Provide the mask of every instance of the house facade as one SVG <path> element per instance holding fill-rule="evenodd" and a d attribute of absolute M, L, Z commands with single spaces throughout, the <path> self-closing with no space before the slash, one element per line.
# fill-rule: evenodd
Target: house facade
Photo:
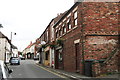
<path fill-rule="evenodd" d="M 52 67 L 55 68 L 55 60 L 54 56 L 55 58 L 54 54 L 55 56 L 54 44 L 55 46 L 54 41 L 54 28 L 53 27 L 56 22 L 61 18 L 63 14 L 64 14 L 66 13 L 61 13 L 57 15 L 58 16 L 51 20 L 51 21 L 48 25 L 44 32 L 42 34 L 37 40 L 37 42 L 39 42 L 38 46 L 39 44 L 38 51 L 40 59 L 39 57 L 40 60 L 40 63 L 46 66 Z"/>
<path fill-rule="evenodd" d="M 120 32 L 118 20 L 119 10 L 119 3 L 111 2 L 112 3 L 98 2 L 97 3 L 91 2 L 93 3 L 87 2 L 81 2 L 83 3 L 78 2 L 74 4 L 67 12 L 54 26 L 55 40 L 57 42 L 62 43 L 62 45 L 57 45 L 56 49 L 55 50 L 55 64 L 56 68 L 61 69 L 72 72 L 79 72 L 80 74 L 84 74 L 88 76 L 97 76 L 101 74 L 101 73 L 113 71 L 114 72 L 118 72 L 118 59 L 117 55 L 119 54 L 118 44 L 119 30 Z M 116 67 L 109 67 L 105 68 L 105 66 L 110 66 L 110 61 L 111 59 L 115 59 L 113 63 L 111 65 Z M 102 69 L 104 66 L 105 70 Z M 117 60 L 117 64 L 116 62 Z"/>
<path fill-rule="evenodd" d="M 7 63 L 9 63 L 9 62 L 11 55 L 10 46 L 11 48 L 11 43 L 9 39 L 2 33 L 0 31 L 0 60 L 2 60 Z"/>
<path fill-rule="evenodd" d="M 54 38 L 54 34 L 50 32 L 55 32 L 50 30 L 53 30 L 54 28 L 53 29 L 54 20 L 51 20 L 51 21 L 43 33 L 39 38 L 38 41 L 41 42 L 37 45 L 39 45 L 38 51 L 40 58 L 40 63 L 46 66 L 52 66 L 52 64 L 50 63 L 52 63 L 54 59 L 52 55 L 54 54 L 54 53 L 51 47 L 50 46 L 51 41 L 52 42 Z"/>
<path fill-rule="evenodd" d="M 13 51 L 12 57 L 18 57 L 18 48 L 16 46 L 12 45 L 12 53 Z"/>
<path fill-rule="evenodd" d="M 26 58 L 29 59 L 33 59 L 36 54 L 35 53 L 35 43 L 30 42 L 30 44 L 22 51 L 22 55 Z"/>

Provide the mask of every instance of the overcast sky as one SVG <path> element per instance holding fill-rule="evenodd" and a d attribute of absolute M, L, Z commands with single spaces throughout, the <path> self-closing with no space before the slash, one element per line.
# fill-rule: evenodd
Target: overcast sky
<path fill-rule="evenodd" d="M 22 51 L 28 44 L 29 46 L 30 41 L 35 41 L 43 32 L 49 23 L 53 18 L 57 16 L 58 13 L 62 13 L 67 10 L 71 8 L 74 3 L 74 0 L 0 0 L 0 24 L 2 24 L 4 28 L 0 28 L 0 31 L 4 34 L 10 39 L 10 36 L 11 32 L 18 34 L 16 35 L 12 34 L 12 43 L 16 46 L 17 46 L 20 51 Z"/>

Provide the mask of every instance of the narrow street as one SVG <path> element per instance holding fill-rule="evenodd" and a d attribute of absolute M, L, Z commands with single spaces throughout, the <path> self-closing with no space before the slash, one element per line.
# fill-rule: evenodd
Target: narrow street
<path fill-rule="evenodd" d="M 34 60 L 21 60 L 21 64 L 19 65 L 10 65 L 10 68 L 13 69 L 12 78 L 64 78 L 64 77 L 54 73 L 48 72 L 50 71 L 45 70 L 42 68 L 36 65 Z"/>
<path fill-rule="evenodd" d="M 45 79 L 49 80 L 99 80 L 97 78 L 82 78 L 82 75 L 81 78 L 76 79 L 74 78 L 69 78 L 65 76 L 58 74 L 47 69 L 41 66 L 36 65 L 36 61 L 32 60 L 21 60 L 21 64 L 19 65 L 10 65 L 9 68 L 12 69 L 13 69 L 13 71 L 11 75 L 13 77 L 9 80 L 29 80 L 27 79 L 32 80 L 34 80 L 32 79 L 37 80 L 43 79 L 44 80 L 44 79 L 47 80 Z M 110 79 L 108 78 L 104 78 L 102 79 L 103 78 L 99 79 L 100 80 L 108 80 Z M 110 80 L 116 80 L 118 79 L 112 78 Z"/>

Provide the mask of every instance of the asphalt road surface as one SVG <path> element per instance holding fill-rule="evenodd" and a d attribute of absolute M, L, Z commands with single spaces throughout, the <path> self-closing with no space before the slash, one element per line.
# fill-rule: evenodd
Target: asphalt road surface
<path fill-rule="evenodd" d="M 57 75 L 59 74 L 52 73 L 46 70 L 45 70 L 42 68 L 36 65 L 34 60 L 21 60 L 21 64 L 19 65 L 10 65 L 10 68 L 13 69 L 13 73 L 11 74 L 12 78 L 62 78 L 64 77 Z"/>
<path fill-rule="evenodd" d="M 12 65 L 8 66 L 11 68 L 9 69 L 13 69 L 13 73 L 11 74 L 12 78 L 9 80 L 118 80 L 113 78 L 113 79 L 104 78 L 104 79 L 87 78 L 81 79 L 83 78 L 79 79 L 76 79 L 68 78 L 62 75 L 58 74 L 55 73 L 50 71 L 43 67 L 38 66 L 34 60 L 21 60 L 21 64 L 19 65 Z"/>

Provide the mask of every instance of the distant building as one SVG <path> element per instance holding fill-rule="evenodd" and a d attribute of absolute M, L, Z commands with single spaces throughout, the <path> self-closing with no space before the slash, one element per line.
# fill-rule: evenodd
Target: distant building
<path fill-rule="evenodd" d="M 24 55 L 25 58 L 29 59 L 33 59 L 36 55 L 35 45 L 36 43 L 29 42 L 31 43 L 23 50 L 22 55 Z"/>
<path fill-rule="evenodd" d="M 55 46 L 54 41 L 54 28 L 53 27 L 56 23 L 56 22 L 67 12 L 61 13 L 56 16 L 58 17 L 56 17 L 50 21 L 50 22 L 43 33 L 42 34 L 36 41 L 40 43 L 36 46 L 39 46 L 37 47 L 37 51 L 39 54 L 39 59 L 40 63 L 45 65 L 46 66 L 52 67 L 55 68 L 55 58 L 54 57 L 55 53 L 54 50 L 55 52 L 54 48 L 54 44 Z"/>
<path fill-rule="evenodd" d="M 18 48 L 16 46 L 12 45 L 12 53 L 13 51 L 12 57 L 18 57 Z"/>

